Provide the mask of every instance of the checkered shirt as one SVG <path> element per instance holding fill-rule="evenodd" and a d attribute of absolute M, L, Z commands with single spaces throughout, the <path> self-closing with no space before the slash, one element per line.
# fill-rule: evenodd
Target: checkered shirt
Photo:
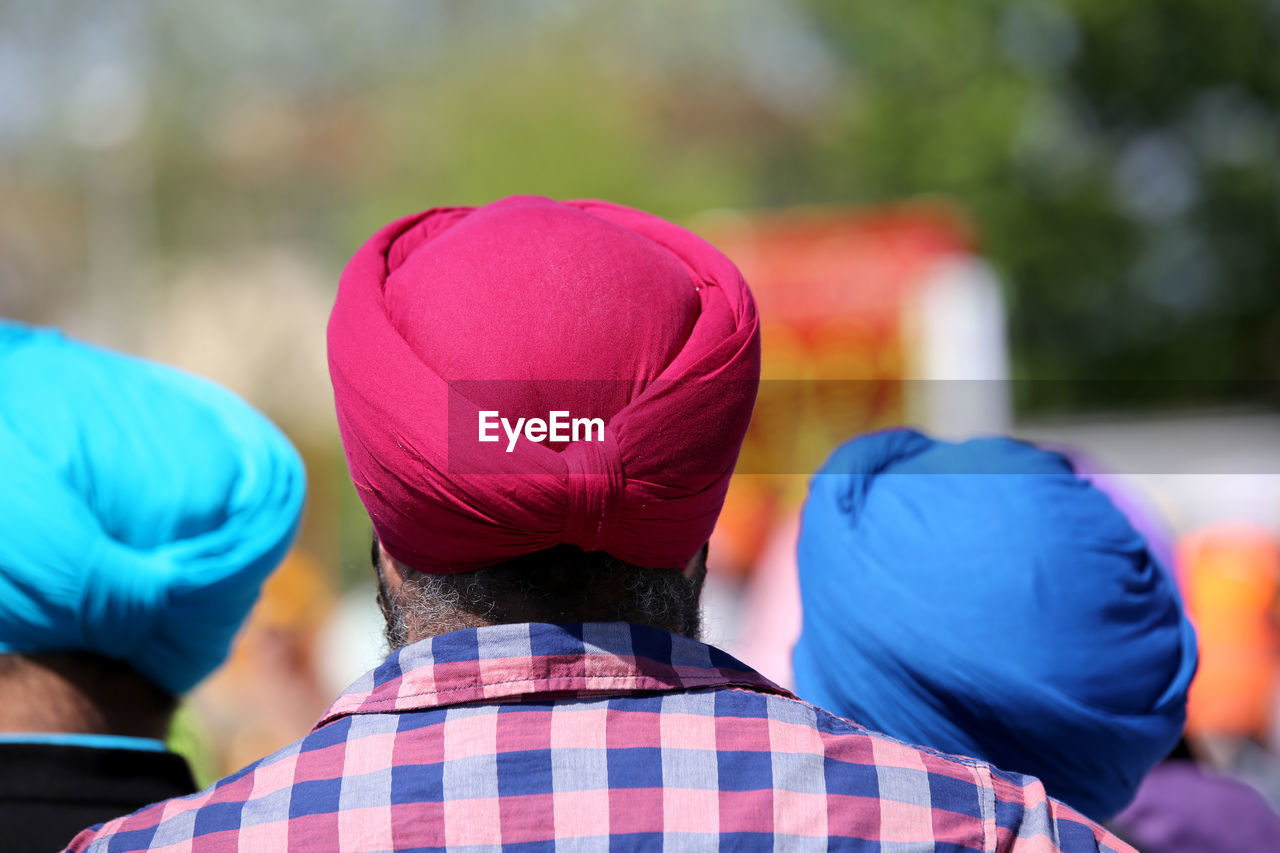
<path fill-rule="evenodd" d="M 577 625 L 516 624 L 454 632 L 404 648 L 347 690 L 305 738 L 192 796 L 162 802 L 79 835 L 69 849 L 102 853 L 145 849 L 166 851 L 707 850 L 1044 851 L 1131 851 L 1102 828 L 1047 796 L 1039 780 L 907 745 L 804 703 L 715 647 L 658 630 L 619 622 Z"/>

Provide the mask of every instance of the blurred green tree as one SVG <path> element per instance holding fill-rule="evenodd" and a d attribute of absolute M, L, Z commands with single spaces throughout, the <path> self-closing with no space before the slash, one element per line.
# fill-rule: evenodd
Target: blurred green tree
<path fill-rule="evenodd" d="M 1018 385 L 1020 409 L 1132 406 L 1253 399 L 1274 392 L 1280 373 L 1280 16 L 1280 5 L 1270 0 L 1156 0 L 1119 4 L 1098 0 L 918 0 L 895 4 L 808 0 L 810 10 L 839 68 L 842 84 L 821 120 L 774 140 L 760 177 L 761 199 L 770 203 L 891 199 L 935 192 L 956 198 L 975 216 L 984 250 L 1002 272 L 1010 299 L 1016 376 L 1028 380 Z"/>
<path fill-rule="evenodd" d="M 1038 380 L 1018 384 L 1022 410 L 1240 400 L 1266 394 L 1280 374 L 1280 4 L 1277 0 L 907 0 L 891 3 L 863 0 L 557 0 L 368 0 L 108 2 L 32 1 L 0 4 L 0 296 L 11 314 L 54 318 L 83 304 L 86 280 L 127 312 L 136 301 L 119 289 L 148 271 L 159 288 L 190 258 L 229 255 L 246 247 L 286 245 L 334 271 L 377 225 L 430 204 L 478 204 L 514 192 L 608 197 L 681 220 L 707 208 L 885 202 L 928 193 L 954 198 L 972 214 L 983 246 L 1008 285 L 1016 376 Z"/>

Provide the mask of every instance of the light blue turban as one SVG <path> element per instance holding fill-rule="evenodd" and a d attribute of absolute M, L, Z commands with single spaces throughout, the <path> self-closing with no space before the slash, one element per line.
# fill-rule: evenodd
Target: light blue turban
<path fill-rule="evenodd" d="M 225 660 L 233 636 L 255 601 L 266 576 L 281 561 L 296 532 L 305 493 L 304 469 L 295 448 L 269 421 L 230 392 L 184 372 L 71 341 L 55 331 L 0 321 L 0 652 L 92 651 L 127 663 L 174 695 L 188 690 Z"/>
<path fill-rule="evenodd" d="M 814 478 L 803 513 L 798 555 L 804 626 L 794 654 L 796 689 L 806 699 L 899 739 L 985 760 L 1003 769 L 1039 776 L 1051 794 L 1099 821 L 1117 813 L 1131 800 L 1143 775 L 1175 746 L 1184 727 L 1186 694 L 1197 664 L 1197 645 L 1171 577 L 1152 557 L 1145 542 L 1105 495 L 1075 474 L 1065 458 L 1003 437 L 945 444 L 906 429 L 868 435 L 840 447 Z"/>

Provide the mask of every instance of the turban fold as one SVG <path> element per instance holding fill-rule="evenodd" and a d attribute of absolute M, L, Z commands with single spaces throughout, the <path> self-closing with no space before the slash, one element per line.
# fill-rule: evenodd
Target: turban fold
<path fill-rule="evenodd" d="M 717 518 L 753 407 L 759 376 L 759 331 L 753 297 L 735 266 L 700 237 L 647 213 L 599 201 L 556 202 L 538 197 L 512 197 L 478 208 L 437 208 L 387 225 L 359 250 L 343 274 L 328 330 L 329 356 L 337 413 L 350 473 L 381 541 L 391 554 L 413 568 L 434 573 L 466 572 L 565 542 L 650 568 L 683 568 L 707 540 Z M 514 421 L 564 411 L 576 418 L 600 418 L 604 429 L 570 442 L 480 442 L 477 424 L 484 410 Z"/>
<path fill-rule="evenodd" d="M 1049 793 L 1099 821 L 1116 813 L 1132 798 L 1144 774 L 1174 747 L 1183 730 L 1187 691 L 1197 663 L 1196 642 L 1171 578 L 1111 500 L 1074 472 L 1065 458 L 1013 440 L 992 438 L 951 445 L 904 429 L 857 438 L 838 449 L 814 478 L 803 513 L 798 553 L 804 624 L 794 654 L 796 689 L 802 697 L 904 740 L 986 760 L 1004 769 L 1041 777 Z"/>
<path fill-rule="evenodd" d="M 0 652 L 90 651 L 124 661 L 172 694 L 187 691 L 224 660 L 234 634 L 256 599 L 263 579 L 282 560 L 298 525 L 305 489 L 304 469 L 295 449 L 270 422 L 230 392 L 184 372 L 69 340 L 56 331 L 0 321 L 0 622 Z"/>

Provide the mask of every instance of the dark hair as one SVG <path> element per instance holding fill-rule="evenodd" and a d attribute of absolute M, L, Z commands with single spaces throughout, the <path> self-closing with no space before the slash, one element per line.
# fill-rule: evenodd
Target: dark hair
<path fill-rule="evenodd" d="M 404 582 L 398 594 L 389 597 L 383 587 L 379 597 L 388 622 L 387 639 L 393 650 L 415 639 L 473 625 L 539 622 L 630 621 L 697 638 L 700 630 L 699 598 L 706 570 L 706 547 L 699 554 L 691 578 L 673 569 L 654 569 L 633 565 L 603 552 L 587 552 L 573 545 L 559 545 L 476 571 L 452 575 L 423 573 L 403 566 Z M 372 550 L 373 564 L 378 565 L 378 544 L 375 537 Z"/>
<path fill-rule="evenodd" d="M 73 717 L 76 725 L 86 731 L 153 737 L 163 737 L 178 706 L 178 698 L 143 676 L 127 663 L 87 651 L 0 654 L 0 678 L 7 702 L 42 710 L 51 726 L 66 726 Z"/>

